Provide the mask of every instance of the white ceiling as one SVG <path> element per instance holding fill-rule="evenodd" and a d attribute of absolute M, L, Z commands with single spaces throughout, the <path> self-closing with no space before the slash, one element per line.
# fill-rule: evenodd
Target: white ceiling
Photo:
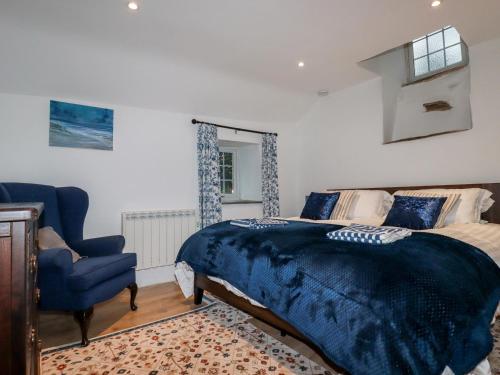
<path fill-rule="evenodd" d="M 139 0 L 140 10 L 134 13 L 127 9 L 127 0 L 1 0 L 0 25 L 12 27 L 11 42 L 5 41 L 0 47 L 10 48 L 13 56 L 26 59 L 30 54 L 20 54 L 16 35 L 25 33 L 24 43 L 32 43 L 35 52 L 37 39 L 52 36 L 68 41 L 76 40 L 104 51 L 137 55 L 177 64 L 185 64 L 239 80 L 247 84 L 233 87 L 239 92 L 251 82 L 267 92 L 273 88 L 277 89 L 274 100 L 280 95 L 295 95 L 298 99 L 283 108 L 283 112 L 290 111 L 289 119 L 295 118 L 315 99 L 314 95 L 319 89 L 338 90 L 373 77 L 371 73 L 359 67 L 358 62 L 446 25 L 455 25 L 469 45 L 500 36 L 500 0 L 445 0 L 440 8 L 430 8 L 430 0 L 167 0 Z M 296 63 L 300 60 L 305 61 L 305 69 L 298 70 Z M 43 59 L 41 55 L 32 55 L 33 63 Z M 19 63 L 11 56 L 10 69 Z M 8 72 L 0 71 L 8 81 Z M 233 85 L 229 83 L 223 87 L 227 90 Z M 15 84 L 12 80 L 6 89 Z M 56 60 L 62 56 L 51 56 Z M 132 59 L 129 64 L 138 63 Z M 99 69 L 96 63 L 92 69 Z"/>

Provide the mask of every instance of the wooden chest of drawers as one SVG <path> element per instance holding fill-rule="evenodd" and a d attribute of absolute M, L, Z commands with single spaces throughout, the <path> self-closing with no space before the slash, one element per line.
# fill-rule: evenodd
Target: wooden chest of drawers
<path fill-rule="evenodd" d="M 6 375 L 39 374 L 39 364 L 40 342 L 38 338 L 38 323 L 37 304 L 40 293 L 36 287 L 37 257 L 36 237 L 37 231 L 37 220 L 43 209 L 43 205 L 35 203 L 27 204 L 0 204 L 0 372 Z"/>

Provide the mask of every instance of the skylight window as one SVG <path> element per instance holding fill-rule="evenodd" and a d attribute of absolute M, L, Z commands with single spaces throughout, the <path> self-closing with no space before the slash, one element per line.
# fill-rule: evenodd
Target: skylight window
<path fill-rule="evenodd" d="M 468 53 L 466 44 L 463 42 L 457 30 L 453 26 L 449 26 L 410 42 L 408 57 L 409 55 L 410 74 L 409 81 L 414 82 L 460 66 L 464 66 L 468 64 Z"/>

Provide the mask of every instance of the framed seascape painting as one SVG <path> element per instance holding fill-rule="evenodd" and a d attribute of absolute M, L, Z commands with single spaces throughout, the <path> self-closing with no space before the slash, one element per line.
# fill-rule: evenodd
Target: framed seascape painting
<path fill-rule="evenodd" d="M 50 120 L 49 145 L 59 147 L 86 148 L 102 150 L 113 150 L 113 110 L 90 106 L 82 105 L 50 100 Z"/>

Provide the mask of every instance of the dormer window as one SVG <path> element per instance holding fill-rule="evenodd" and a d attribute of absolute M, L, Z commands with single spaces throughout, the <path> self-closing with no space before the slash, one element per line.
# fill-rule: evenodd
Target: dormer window
<path fill-rule="evenodd" d="M 468 64 L 468 49 L 457 30 L 453 26 L 449 26 L 412 41 L 408 46 L 409 74 L 409 83 L 415 82 Z"/>

